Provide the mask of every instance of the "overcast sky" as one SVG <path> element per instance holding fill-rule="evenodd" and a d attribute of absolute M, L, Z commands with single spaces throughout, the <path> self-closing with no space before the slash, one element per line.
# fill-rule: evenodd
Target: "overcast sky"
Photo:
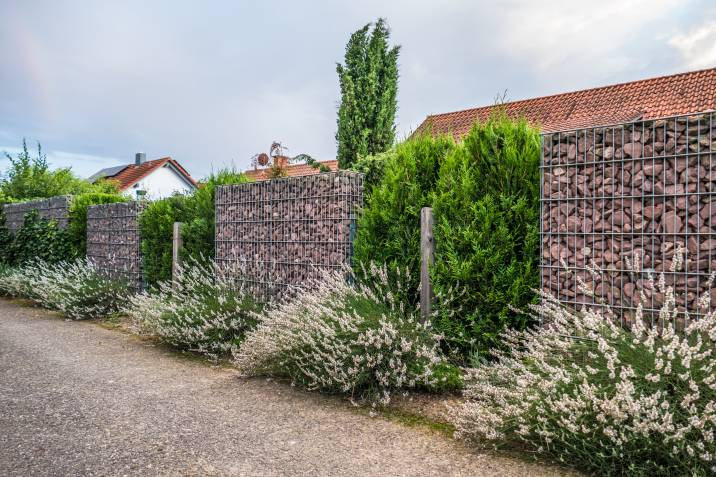
<path fill-rule="evenodd" d="M 171 155 L 198 178 L 228 164 L 244 170 L 255 153 L 267 151 L 273 139 L 288 145 L 290 154 L 307 153 L 320 160 L 335 158 L 335 123 L 339 94 L 335 63 L 342 60 L 346 41 L 353 31 L 381 16 L 389 19 L 393 42 L 401 45 L 398 126 L 399 139 L 410 133 L 427 115 L 489 104 L 506 90 L 510 101 L 696 69 L 716 66 L 716 4 L 708 0 L 494 1 L 459 0 L 277 1 L 112 1 L 0 0 L 0 150 L 15 152 L 24 137 L 33 143 L 40 140 L 53 166 L 71 166 L 79 174 L 86 177 L 103 167 L 130 162 L 136 151 L 145 151 L 150 159 Z"/>

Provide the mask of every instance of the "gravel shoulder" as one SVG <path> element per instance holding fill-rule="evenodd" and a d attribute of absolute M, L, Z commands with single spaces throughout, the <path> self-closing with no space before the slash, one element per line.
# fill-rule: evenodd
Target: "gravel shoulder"
<path fill-rule="evenodd" d="M 56 475 L 224 475 L 277 476 L 289 475 L 352 476 L 372 475 L 394 476 L 537 476 L 574 475 L 568 471 L 487 453 L 483 454 L 437 433 L 354 411 L 342 400 L 301 392 L 279 383 L 240 379 L 234 370 L 178 358 L 155 344 L 87 322 L 68 322 L 48 312 L 0 300 L 0 476 Z"/>

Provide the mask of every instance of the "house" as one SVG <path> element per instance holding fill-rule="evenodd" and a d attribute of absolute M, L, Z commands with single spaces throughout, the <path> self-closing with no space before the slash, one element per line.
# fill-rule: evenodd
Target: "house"
<path fill-rule="evenodd" d="M 572 92 L 505 103 L 502 105 L 510 116 L 523 116 L 532 123 L 540 126 L 543 132 L 555 132 L 588 127 L 602 126 L 639 120 L 710 111 L 716 109 L 716 68 L 702 70 L 629 82 Z M 460 111 L 430 115 L 424 120 L 413 134 L 430 133 L 434 135 L 451 133 L 457 141 L 466 136 L 473 124 L 487 119 L 495 106 L 486 106 Z"/>
<path fill-rule="evenodd" d="M 145 153 L 137 153 L 133 164 L 116 166 L 103 169 L 91 176 L 88 180 L 92 182 L 102 179 L 107 179 L 117 181 L 121 192 L 128 192 L 137 197 L 145 197 L 151 199 L 158 199 L 170 196 L 176 193 L 189 193 L 197 188 L 198 184 L 178 162 L 170 157 L 147 161 Z"/>
<path fill-rule="evenodd" d="M 296 177 L 317 174 L 321 172 L 319 168 L 308 164 L 288 164 L 288 160 L 278 163 L 285 177 Z M 270 179 L 271 177 L 272 167 L 265 167 L 261 168 L 257 166 L 252 169 L 244 171 L 245 175 L 251 180 L 256 181 L 261 181 Z M 338 170 L 338 160 L 328 160 L 318 162 L 332 171 Z M 280 156 L 277 160 L 281 161 Z"/>

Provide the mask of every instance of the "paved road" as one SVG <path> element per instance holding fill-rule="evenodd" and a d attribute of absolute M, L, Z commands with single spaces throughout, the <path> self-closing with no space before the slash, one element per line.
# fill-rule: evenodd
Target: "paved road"
<path fill-rule="evenodd" d="M 38 309 L 25 308 L 0 299 L 0 476 L 56 475 L 386 475 L 554 475 L 554 470 L 494 456 L 478 454 L 444 437 L 353 412 L 340 401 L 289 389 L 284 385 L 258 380 L 240 380 L 232 370 L 218 369 L 179 358 L 133 336 L 105 329 L 93 323 L 65 321 Z"/>

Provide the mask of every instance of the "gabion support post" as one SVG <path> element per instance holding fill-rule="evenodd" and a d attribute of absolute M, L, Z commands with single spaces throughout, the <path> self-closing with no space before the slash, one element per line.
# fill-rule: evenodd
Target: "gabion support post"
<path fill-rule="evenodd" d="M 181 222 L 174 222 L 173 227 L 172 256 L 172 283 L 175 288 L 178 281 L 178 273 L 181 266 L 181 261 L 180 252 L 183 245 L 182 240 L 181 234 L 182 224 Z"/>
<path fill-rule="evenodd" d="M 433 230 L 434 222 L 432 207 L 423 207 L 420 214 L 421 220 L 421 260 L 420 283 L 420 298 L 421 318 L 423 322 L 427 322 L 430 318 L 432 311 L 433 291 L 430 279 L 430 268 L 434 262 L 434 255 L 435 247 Z"/>

